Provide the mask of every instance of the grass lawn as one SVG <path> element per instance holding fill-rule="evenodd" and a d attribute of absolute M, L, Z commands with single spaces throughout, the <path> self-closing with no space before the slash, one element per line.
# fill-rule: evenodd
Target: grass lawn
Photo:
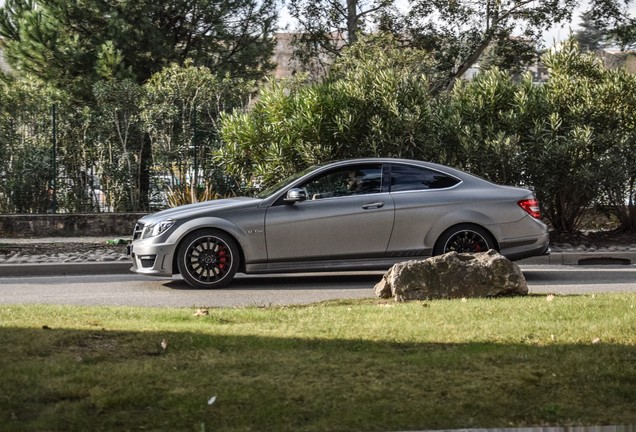
<path fill-rule="evenodd" d="M 636 424 L 636 293 L 587 296 L 537 296 L 484 300 L 464 300 L 399 303 L 379 300 L 343 301 L 289 307 L 209 309 L 207 315 L 195 314 L 196 308 L 178 309 L 0 305 L 0 431 L 109 431 L 113 430 L 228 431 L 380 431 L 451 428 Z"/>

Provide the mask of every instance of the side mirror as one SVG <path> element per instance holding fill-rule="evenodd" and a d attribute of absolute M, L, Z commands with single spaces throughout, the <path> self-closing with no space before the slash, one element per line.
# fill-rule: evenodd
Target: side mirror
<path fill-rule="evenodd" d="M 285 197 L 284 201 L 288 203 L 294 203 L 304 201 L 307 199 L 306 191 L 304 189 L 298 188 L 293 188 L 287 191 L 286 199 Z"/>

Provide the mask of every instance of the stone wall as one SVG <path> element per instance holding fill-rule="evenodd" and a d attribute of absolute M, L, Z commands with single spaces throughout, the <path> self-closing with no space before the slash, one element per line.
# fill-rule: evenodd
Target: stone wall
<path fill-rule="evenodd" d="M 15 215 L 0 215 L 0 238 L 24 238 L 55 237 L 114 236 L 127 238 L 131 237 L 136 221 L 145 213 L 100 213 L 96 214 L 37 214 Z"/>

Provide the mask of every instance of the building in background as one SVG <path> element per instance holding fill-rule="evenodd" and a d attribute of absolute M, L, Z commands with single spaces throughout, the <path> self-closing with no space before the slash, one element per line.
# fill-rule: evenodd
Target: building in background
<path fill-rule="evenodd" d="M 0 48 L 0 71 L 5 72 L 9 72 L 10 70 L 10 69 L 3 56 L 2 50 Z"/>

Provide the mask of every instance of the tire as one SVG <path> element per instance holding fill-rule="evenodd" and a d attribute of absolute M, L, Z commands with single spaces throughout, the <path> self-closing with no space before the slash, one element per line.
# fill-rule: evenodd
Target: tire
<path fill-rule="evenodd" d="M 178 250 L 177 263 L 180 274 L 189 285 L 195 288 L 203 288 L 207 289 L 220 288 L 227 286 L 235 276 L 239 265 L 239 253 L 235 241 L 228 235 L 221 231 L 213 229 L 206 229 L 193 232 L 184 238 Z"/>
<path fill-rule="evenodd" d="M 468 224 L 461 224 L 450 228 L 443 233 L 437 241 L 434 250 L 434 255 L 440 255 L 454 251 L 460 253 L 474 253 L 485 252 L 491 249 L 496 249 L 496 245 L 490 234 L 484 229 L 476 225 Z"/>

